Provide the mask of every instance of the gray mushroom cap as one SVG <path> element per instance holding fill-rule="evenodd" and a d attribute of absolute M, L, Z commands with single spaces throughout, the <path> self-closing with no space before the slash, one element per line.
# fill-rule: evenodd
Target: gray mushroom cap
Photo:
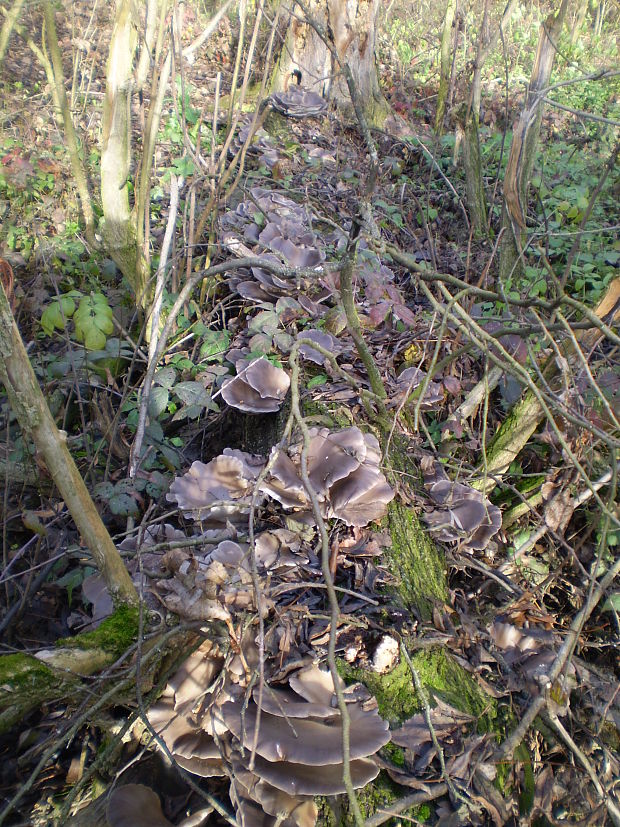
<path fill-rule="evenodd" d="M 290 796 L 317 795 L 337 795 L 346 792 L 339 765 L 312 766 L 301 764 L 294 764 L 283 761 L 277 762 L 270 762 L 257 755 L 255 762 L 254 772 L 274 787 L 287 792 Z M 376 763 L 371 759 L 364 758 L 351 761 L 350 766 L 352 782 L 355 788 L 363 787 L 378 776 L 379 769 Z"/>
<path fill-rule="evenodd" d="M 109 796 L 106 809 L 106 818 L 110 827 L 173 827 L 172 823 L 163 814 L 159 797 L 151 788 L 141 784 L 127 784 L 127 785 L 115 788 Z"/>
<path fill-rule="evenodd" d="M 166 497 L 169 502 L 174 502 L 193 519 L 204 520 L 208 523 L 244 522 L 247 511 L 243 506 L 243 500 L 251 491 L 254 483 L 265 462 L 245 452 L 226 448 L 223 453 L 206 464 L 196 460 L 185 475 L 175 478 Z M 212 504 L 230 501 L 216 506 Z"/>
<path fill-rule="evenodd" d="M 271 97 L 272 104 L 275 109 L 288 117 L 299 118 L 315 116 L 325 111 L 327 107 L 327 101 L 318 94 L 296 85 L 291 85 L 286 91 L 274 93 Z"/>
<path fill-rule="evenodd" d="M 445 542 L 459 542 L 464 551 L 483 550 L 501 527 L 502 518 L 500 509 L 489 501 L 484 493 L 464 484 L 449 480 L 440 464 L 428 458 L 422 462 L 425 483 L 431 499 L 436 507 L 423 515 L 425 521 L 438 540 Z"/>
<path fill-rule="evenodd" d="M 338 339 L 328 332 L 314 329 L 304 330 L 297 337 L 301 339 L 309 339 L 331 353 L 336 357 L 342 350 Z M 313 348 L 309 344 L 300 345 L 299 352 L 302 357 L 317 364 L 323 365 L 327 359 L 319 351 Z"/>
<path fill-rule="evenodd" d="M 224 384 L 221 391 L 222 398 L 231 406 L 248 413 L 262 413 L 278 411 L 290 386 L 290 379 L 285 371 L 277 367 L 264 358 L 260 358 L 243 367 L 238 375 Z"/>
<path fill-rule="evenodd" d="M 293 683 L 302 689 L 311 700 L 304 705 L 302 695 L 297 698 L 275 693 L 271 695 L 271 701 L 264 701 L 260 718 L 256 753 L 269 761 L 299 763 L 316 766 L 342 763 L 342 739 L 341 714 L 336 705 L 331 676 L 316 667 L 312 667 Z M 347 705 L 351 724 L 350 745 L 350 759 L 363 758 L 373 754 L 389 741 L 388 725 L 378 714 L 375 704 L 356 702 Z M 235 737 L 247 748 L 252 748 L 257 720 L 257 707 L 253 703 L 244 710 L 243 700 L 224 704 L 221 708 L 222 718 Z M 282 701 L 282 711 L 268 712 L 266 706 L 272 707 Z M 313 715 L 316 706 L 323 707 L 318 715 Z M 290 708 L 290 720 L 287 713 Z"/>

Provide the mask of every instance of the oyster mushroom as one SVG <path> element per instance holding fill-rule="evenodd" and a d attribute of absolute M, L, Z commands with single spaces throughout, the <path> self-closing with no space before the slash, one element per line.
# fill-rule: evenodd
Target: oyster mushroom
<path fill-rule="evenodd" d="M 311 797 L 294 797 L 272 786 L 245 768 L 242 759 L 238 758 L 232 762 L 233 770 L 231 785 L 231 799 L 243 827 L 271 827 L 276 824 L 280 824 L 284 827 L 314 827 L 319 812 Z"/>
<path fill-rule="evenodd" d="M 110 827 L 173 827 L 172 823 L 163 814 L 159 797 L 151 788 L 141 784 L 128 784 L 124 786 L 115 788 L 109 797 L 106 809 L 106 819 Z"/>
<path fill-rule="evenodd" d="M 347 525 L 364 526 L 384 515 L 387 504 L 394 498 L 394 493 L 379 468 L 381 456 L 378 440 L 371 434 L 365 434 L 355 427 L 332 432 L 326 429 L 310 429 L 311 438 L 308 456 L 308 473 L 310 482 L 317 495 L 324 517 L 342 519 Z M 305 511 L 310 510 L 310 501 L 300 476 L 301 444 L 291 447 L 294 459 L 280 452 L 267 479 L 262 485 L 262 490 L 286 507 Z"/>
<path fill-rule="evenodd" d="M 220 394 L 229 405 L 247 413 L 265 413 L 278 411 L 290 386 L 290 379 L 284 370 L 277 367 L 264 358 L 259 358 L 242 368 L 238 375 L 224 384 Z"/>
<path fill-rule="evenodd" d="M 458 542 L 460 548 L 467 551 L 482 550 L 487 547 L 491 539 L 501 528 L 501 510 L 489 501 L 484 494 L 469 486 L 450 481 L 440 464 L 430 460 L 423 460 L 423 470 L 425 485 L 435 508 L 423 514 L 423 518 L 437 539 L 444 542 Z"/>
<path fill-rule="evenodd" d="M 288 117 L 299 118 L 315 116 L 324 112 L 327 108 L 327 101 L 318 94 L 294 84 L 284 91 L 274 93 L 271 97 L 272 106 L 278 111 Z"/>
<path fill-rule="evenodd" d="M 298 336 L 299 339 L 308 339 L 314 342 L 337 357 L 342 352 L 342 348 L 337 338 L 328 332 L 314 329 L 302 331 Z M 304 344 L 299 347 L 299 352 L 302 357 L 317 364 L 323 365 L 327 358 L 309 344 Z"/>
<path fill-rule="evenodd" d="M 169 502 L 176 502 L 180 509 L 193 519 L 201 520 L 208 524 L 225 525 L 228 521 L 239 524 L 245 522 L 254 484 L 264 465 L 264 460 L 242 451 L 226 448 L 222 454 L 206 464 L 196 460 L 185 475 L 175 478 L 166 497 Z"/>
<path fill-rule="evenodd" d="M 166 745 L 173 757 L 181 766 L 198 775 L 205 777 L 220 776 L 225 774 L 221 751 L 214 737 L 214 732 L 220 739 L 226 732 L 218 730 L 209 713 L 214 697 L 208 690 L 222 668 L 223 660 L 213 643 L 207 640 L 187 658 L 168 684 L 159 700 L 149 708 L 147 716 L 150 723 Z"/>
<path fill-rule="evenodd" d="M 289 677 L 290 692 L 277 695 L 264 688 L 263 694 L 270 698 L 262 705 L 256 753 L 269 762 L 284 762 L 314 766 L 342 764 L 342 740 L 341 713 L 337 706 L 333 682 L 329 674 L 312 665 L 301 670 L 305 680 L 305 687 L 311 686 L 316 690 L 308 695 L 315 700 L 309 701 L 293 689 Z M 379 717 L 376 706 L 366 693 L 364 702 L 355 702 L 347 705 L 351 722 L 350 751 L 351 760 L 363 758 L 373 754 L 389 741 L 388 724 Z M 222 718 L 236 739 L 246 748 L 251 749 L 253 742 L 258 709 L 256 693 L 253 702 L 244 710 L 243 699 L 224 704 L 221 708 Z M 295 685 L 300 686 L 300 676 Z"/>

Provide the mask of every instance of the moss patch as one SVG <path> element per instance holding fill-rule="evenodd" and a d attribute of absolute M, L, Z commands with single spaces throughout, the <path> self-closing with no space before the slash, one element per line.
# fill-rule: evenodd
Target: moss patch
<path fill-rule="evenodd" d="M 40 661 L 28 655 L 20 654 L 12 654 L 0 657 L 0 733 L 6 731 L 43 702 L 59 697 L 74 683 L 70 678 L 59 675 Z"/>
<path fill-rule="evenodd" d="M 61 647 L 86 649 L 100 649 L 115 655 L 122 655 L 136 639 L 138 634 L 139 620 L 139 608 L 130 606 L 121 606 L 96 629 L 90 632 L 82 633 L 70 638 L 59 639 L 55 645 Z"/>
<path fill-rule="evenodd" d="M 388 511 L 388 527 L 392 540 L 392 547 L 388 552 L 391 563 L 390 569 L 400 580 L 399 593 L 407 606 L 416 610 L 423 619 L 430 619 L 434 602 L 446 603 L 448 599 L 444 557 L 423 528 L 413 509 L 393 500 Z"/>
<path fill-rule="evenodd" d="M 356 792 L 362 815 L 365 820 L 376 814 L 381 809 L 387 809 L 403 797 L 403 789 L 392 781 L 386 773 L 381 772 L 374 782 Z M 315 799 L 319 812 L 317 822 L 322 827 L 353 827 L 355 821 L 349 810 L 348 796 L 343 795 L 336 798 L 329 799 L 322 797 Z M 411 818 L 417 821 L 425 821 L 430 817 L 431 809 L 427 804 L 420 807 L 410 808 L 396 818 L 386 821 L 387 826 L 405 823 Z"/>
<path fill-rule="evenodd" d="M 483 732 L 496 729 L 497 708 L 495 703 L 480 690 L 475 681 L 449 654 L 440 649 L 415 653 L 411 659 L 423 685 L 429 693 L 431 704 L 436 696 L 460 710 L 478 718 L 478 729 Z M 352 667 L 345 662 L 339 663 L 339 670 L 345 680 L 361 681 L 378 701 L 379 714 L 394 727 L 421 711 L 423 707 L 417 694 L 408 664 L 402 659 L 390 673 L 380 675 L 370 670 Z"/>

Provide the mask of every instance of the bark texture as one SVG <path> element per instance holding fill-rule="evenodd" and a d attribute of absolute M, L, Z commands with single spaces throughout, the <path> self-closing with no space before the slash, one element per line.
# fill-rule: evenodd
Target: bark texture
<path fill-rule="evenodd" d="M 351 111 L 351 102 L 346 82 L 341 73 L 341 67 L 348 65 L 364 107 L 364 113 L 370 124 L 380 127 L 391 110 L 380 90 L 375 59 L 375 37 L 379 0 L 313 0 L 308 5 L 309 14 L 329 39 L 329 48 L 314 28 L 299 15 L 291 17 L 284 46 L 273 79 L 273 90 L 283 90 L 292 80 L 293 72 L 300 71 L 302 85 L 334 101 L 338 107 L 346 112 Z"/>
<path fill-rule="evenodd" d="M 83 480 L 67 447 L 66 434 L 58 429 L 39 386 L 8 303 L 4 289 L 0 282 L 0 381 L 5 385 L 11 407 L 22 429 L 33 441 L 40 456 L 44 461 L 80 533 L 84 545 L 89 549 L 96 564 L 104 578 L 113 600 L 118 603 L 137 604 L 138 600 L 137 594 L 123 561 L 100 517 Z"/>

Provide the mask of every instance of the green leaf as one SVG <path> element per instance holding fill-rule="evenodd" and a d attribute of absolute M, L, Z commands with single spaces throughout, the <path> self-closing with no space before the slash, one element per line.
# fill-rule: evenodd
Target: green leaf
<path fill-rule="evenodd" d="M 151 391 L 149 396 L 148 411 L 150 417 L 157 419 L 166 408 L 168 404 L 170 394 L 168 388 L 155 386 L 151 388 Z"/>
<path fill-rule="evenodd" d="M 72 600 L 72 594 L 74 589 L 80 586 L 85 578 L 85 575 L 81 568 L 77 568 L 69 571 L 56 581 L 56 585 L 67 588 L 68 603 L 70 607 Z"/>
<path fill-rule="evenodd" d="M 70 294 L 54 299 L 43 312 L 41 318 L 41 325 L 45 334 L 49 336 L 53 333 L 54 329 L 64 330 L 66 319 L 71 317 L 74 313 L 75 309 L 75 302 L 72 296 Z"/>
<path fill-rule="evenodd" d="M 325 374 L 320 374 L 313 377 L 307 382 L 307 388 L 310 389 L 319 386 L 323 385 L 327 382 L 328 378 Z"/>
<path fill-rule="evenodd" d="M 224 354 L 230 343 L 230 333 L 227 331 L 215 331 L 207 329 L 203 334 L 203 343 L 200 348 L 200 355 L 207 361 L 215 361 L 222 362 Z"/>
<path fill-rule="evenodd" d="M 75 333 L 77 340 L 83 343 L 88 350 L 99 350 L 105 347 L 107 336 L 114 331 L 113 313 L 104 295 L 100 293 L 94 293 L 83 297 L 77 310 L 74 315 Z"/>
<path fill-rule="evenodd" d="M 175 394 L 184 404 L 189 405 L 199 404 L 203 407 L 209 403 L 211 398 L 209 394 L 201 383 L 195 381 L 179 382 L 173 389 Z"/>
<path fill-rule="evenodd" d="M 602 607 L 601 611 L 606 612 L 620 612 L 620 592 L 615 592 L 606 600 Z"/>
<path fill-rule="evenodd" d="M 153 380 L 155 384 L 167 389 L 171 389 L 176 380 L 177 374 L 175 368 L 171 366 L 167 366 L 156 371 Z"/>

